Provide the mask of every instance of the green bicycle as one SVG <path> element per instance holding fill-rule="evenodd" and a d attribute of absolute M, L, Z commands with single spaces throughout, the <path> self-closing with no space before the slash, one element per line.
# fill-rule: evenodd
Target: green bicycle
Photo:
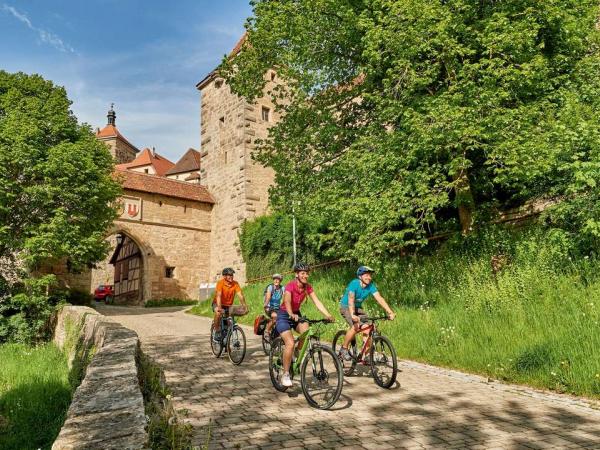
<path fill-rule="evenodd" d="M 297 357 L 293 359 L 290 369 L 290 376 L 293 380 L 295 375 L 300 375 L 302 392 L 310 406 L 320 409 L 329 409 L 334 405 L 341 395 L 343 384 L 343 366 L 332 350 L 320 343 L 320 329 L 315 330 L 311 328 L 294 339 L 296 346 L 299 340 L 304 340 Z M 269 373 L 273 386 L 282 393 L 288 389 L 280 383 L 283 372 L 283 358 L 284 342 L 280 336 L 272 341 L 269 356 Z M 311 325 L 331 323 L 326 319 L 312 320 L 304 318 L 299 320 Z"/>

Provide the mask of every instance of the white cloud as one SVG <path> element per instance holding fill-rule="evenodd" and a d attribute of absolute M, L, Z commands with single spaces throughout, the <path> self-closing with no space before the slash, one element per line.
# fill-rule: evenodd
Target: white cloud
<path fill-rule="evenodd" d="M 50 45 L 62 52 L 69 52 L 74 53 L 74 49 L 68 44 L 63 41 L 60 37 L 53 33 L 33 25 L 31 21 L 27 16 L 27 15 L 18 11 L 13 7 L 6 4 L 2 4 L 2 10 L 9 13 L 21 22 L 25 24 L 28 28 L 37 33 L 41 41 Z"/>

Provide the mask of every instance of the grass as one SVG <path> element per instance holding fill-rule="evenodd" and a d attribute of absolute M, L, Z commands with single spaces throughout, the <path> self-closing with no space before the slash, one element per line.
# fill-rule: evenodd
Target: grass
<path fill-rule="evenodd" d="M 517 233 L 491 229 L 482 235 L 459 241 L 446 243 L 430 255 L 406 257 L 385 263 L 375 278 L 380 292 L 392 305 L 397 314 L 396 321 L 382 324 L 381 329 L 393 342 L 399 357 L 480 374 L 496 379 L 600 399 L 600 261 L 589 257 L 571 258 L 571 249 L 563 237 L 535 229 Z M 337 305 L 346 285 L 353 277 L 354 265 L 313 272 L 310 281 L 319 297 L 338 320 L 336 325 L 327 327 L 325 338 L 330 338 L 343 324 Z M 245 287 L 244 292 L 250 307 L 250 314 L 240 319 L 241 323 L 252 324 L 254 317 L 262 312 L 262 296 L 266 282 Z M 505 266 L 494 277 L 491 267 L 491 256 L 499 254 L 507 255 Z M 192 308 L 193 313 L 212 316 L 209 301 Z M 309 300 L 303 307 L 303 314 L 311 318 L 321 316 Z M 378 307 L 373 300 L 368 300 L 367 310 L 375 311 Z"/>
<path fill-rule="evenodd" d="M 164 298 L 162 299 L 152 299 L 147 301 L 144 306 L 147 307 L 162 307 L 183 306 L 187 306 L 194 305 L 198 302 L 196 300 L 192 300 L 175 298 Z"/>
<path fill-rule="evenodd" d="M 54 344 L 47 344 L 34 347 L 21 344 L 5 344 L 0 346 L 0 448 L 7 450 L 50 448 L 63 423 L 71 400 L 72 388 L 69 382 L 69 373 L 66 356 Z"/>
<path fill-rule="evenodd" d="M 136 362 L 138 369 L 138 378 L 143 397 L 144 397 L 145 411 L 148 421 L 147 429 L 149 440 L 149 448 L 156 449 L 186 450 L 198 447 L 192 447 L 191 438 L 192 426 L 180 421 L 179 415 L 186 415 L 188 411 L 175 411 L 173 404 L 170 390 L 166 385 L 160 367 L 140 351 L 136 356 Z"/>

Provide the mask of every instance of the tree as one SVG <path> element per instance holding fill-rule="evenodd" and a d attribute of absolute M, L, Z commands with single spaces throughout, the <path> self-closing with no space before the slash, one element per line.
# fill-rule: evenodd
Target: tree
<path fill-rule="evenodd" d="M 0 263 L 0 267 L 14 267 L 19 259 L 26 264 L 25 269 L 29 269 L 49 258 L 59 259 L 68 257 L 70 267 L 77 269 L 102 258 L 106 253 L 105 232 L 116 216 L 115 202 L 121 187 L 111 177 L 114 162 L 106 146 L 97 140 L 88 125 L 80 125 L 69 108 L 71 104 L 64 89 L 37 75 L 15 74 L 0 71 Z M 1 278 L 10 278 L 6 273 Z"/>
<path fill-rule="evenodd" d="M 572 139 L 580 126 L 569 117 L 597 110 L 595 104 L 600 92 L 595 81 L 583 97 L 581 80 L 598 80 L 597 0 L 509 0 L 500 2 L 461 0 L 255 0 L 253 16 L 247 22 L 248 37 L 240 55 L 224 60 L 220 69 L 234 91 L 250 100 L 262 96 L 267 69 L 276 68 L 281 84 L 268 93 L 283 114 L 283 120 L 271 129 L 268 140 L 256 142 L 255 159 L 275 170 L 277 180 L 270 199 L 276 209 L 287 209 L 290 199 L 303 202 L 301 210 L 328 223 L 330 249 L 336 256 L 380 259 L 401 246 L 422 245 L 429 234 L 459 226 L 465 234 L 489 207 L 517 205 L 528 199 L 555 193 L 569 178 L 566 167 L 577 153 L 586 161 L 593 157 L 589 139 Z M 598 129 L 598 113 L 586 121 L 586 130 Z"/>

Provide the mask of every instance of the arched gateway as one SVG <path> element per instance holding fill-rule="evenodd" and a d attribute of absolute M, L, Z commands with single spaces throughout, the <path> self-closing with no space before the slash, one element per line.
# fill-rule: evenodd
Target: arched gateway
<path fill-rule="evenodd" d="M 132 303 L 137 304 L 143 302 L 144 295 L 143 284 L 144 279 L 143 274 L 143 254 L 137 243 L 129 236 L 122 232 L 116 235 L 116 247 L 109 261 L 114 268 L 113 273 L 113 289 L 115 302 L 120 303 Z"/>

